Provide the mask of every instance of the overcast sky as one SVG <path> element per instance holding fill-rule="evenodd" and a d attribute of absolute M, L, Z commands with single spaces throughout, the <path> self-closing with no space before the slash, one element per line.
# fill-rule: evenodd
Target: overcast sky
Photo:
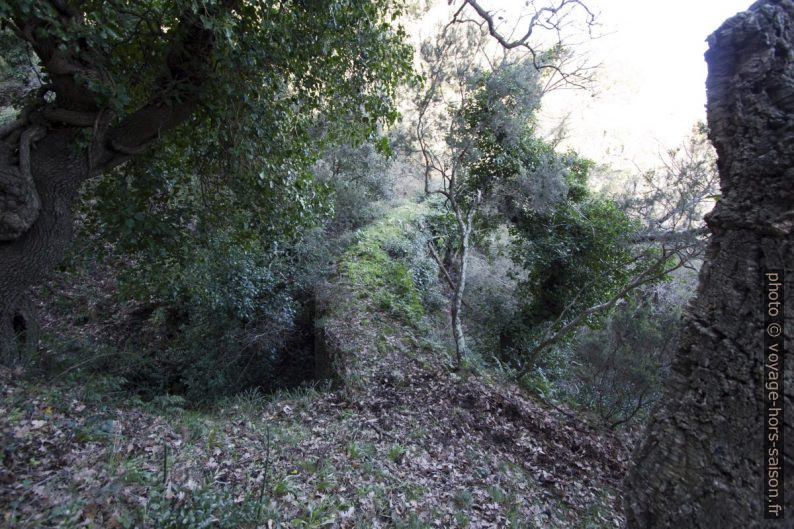
<path fill-rule="evenodd" d="M 697 121 L 705 121 L 705 91 L 706 65 L 702 56 L 707 48 L 705 40 L 724 20 L 751 5 L 752 0 L 583 0 L 598 16 L 597 39 L 584 39 L 581 32 L 575 38 L 577 51 L 586 50 L 594 63 L 600 64 L 593 94 L 582 91 L 560 91 L 546 95 L 541 122 L 547 130 L 567 116 L 567 145 L 591 159 L 634 172 L 636 167 L 648 169 L 658 164 L 659 154 L 681 143 Z M 448 20 L 460 5 L 459 1 L 429 0 L 434 7 L 420 20 L 408 27 L 417 42 L 435 31 L 434 24 Z M 505 18 L 503 29 L 518 25 L 516 31 L 520 30 L 519 13 L 527 11 L 527 0 L 481 0 L 481 5 Z M 539 5 L 560 0 L 533 0 Z"/>
<path fill-rule="evenodd" d="M 568 143 L 581 153 L 598 161 L 605 161 L 621 168 L 630 168 L 636 164 L 646 169 L 655 163 L 658 152 L 679 144 L 697 120 L 705 120 L 705 80 L 707 72 L 703 56 L 707 48 L 705 40 L 727 18 L 751 6 L 752 0 L 588 0 L 587 4 L 600 14 L 600 38 L 590 42 L 593 58 L 602 65 L 598 75 L 595 96 L 579 91 L 559 92 L 548 96 L 544 104 L 545 123 L 552 124 L 570 112 Z"/>

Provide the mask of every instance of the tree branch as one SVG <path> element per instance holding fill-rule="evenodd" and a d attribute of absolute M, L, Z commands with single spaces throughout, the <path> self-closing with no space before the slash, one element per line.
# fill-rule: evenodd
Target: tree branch
<path fill-rule="evenodd" d="M 572 320 L 561 328 L 551 336 L 542 341 L 530 351 L 527 362 L 517 375 L 518 379 L 528 374 L 534 366 L 534 362 L 538 355 L 546 348 L 559 342 L 572 331 L 584 323 L 587 318 L 593 315 L 612 308 L 622 299 L 639 287 L 657 278 L 668 274 L 682 266 L 682 261 L 669 269 L 654 273 L 653 272 L 672 256 L 664 250 L 661 256 L 633 280 L 629 282 L 609 300 L 603 303 L 595 305 L 584 310 Z"/>
<path fill-rule="evenodd" d="M 554 64 L 541 60 L 537 47 L 529 42 L 537 28 L 557 33 L 557 43 L 556 48 L 563 50 L 563 45 L 561 33 L 563 28 L 567 23 L 565 19 L 568 13 L 574 9 L 581 9 L 585 14 L 585 24 L 592 39 L 592 29 L 596 23 L 596 16 L 582 0 L 560 0 L 558 4 L 537 9 L 529 21 L 526 31 L 518 39 L 511 39 L 500 32 L 491 12 L 481 6 L 479 0 L 463 0 L 461 7 L 456 11 L 450 23 L 472 23 L 486 26 L 488 33 L 506 50 L 521 48 L 525 49 L 531 55 L 534 67 L 538 70 L 550 70 L 560 77 L 560 81 L 553 83 L 549 80 L 547 90 L 562 84 L 575 88 L 587 88 L 591 81 L 593 67 L 582 64 L 576 65 L 571 69 L 564 68 L 566 61 L 565 57 L 559 64 Z M 471 6 L 481 21 L 460 18 L 466 6 Z"/>

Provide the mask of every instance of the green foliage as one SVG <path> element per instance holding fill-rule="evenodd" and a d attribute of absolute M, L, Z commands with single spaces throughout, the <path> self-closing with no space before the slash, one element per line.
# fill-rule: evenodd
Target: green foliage
<path fill-rule="evenodd" d="M 514 261 L 528 272 L 527 278 L 519 283 L 519 294 L 529 299 L 524 313 L 536 324 L 558 318 L 567 310 L 570 317 L 589 307 L 606 299 L 623 286 L 635 268 L 633 254 L 621 242 L 636 229 L 636 225 L 613 201 L 602 197 L 592 197 L 580 202 L 567 201 L 545 212 L 530 211 L 514 225 L 515 244 L 512 250 Z"/>
<path fill-rule="evenodd" d="M 452 142 L 466 153 L 463 157 L 466 173 L 462 186 L 470 195 L 475 189 L 487 195 L 493 193 L 496 187 L 502 185 L 529 169 L 537 157 L 536 150 L 539 144 L 534 135 L 535 114 L 540 104 L 541 90 L 539 84 L 540 75 L 529 60 L 512 63 L 504 63 L 490 72 L 479 74 L 469 81 L 473 85 L 471 95 L 462 102 L 457 122 L 448 141 Z"/>
<path fill-rule="evenodd" d="M 29 50 L 27 46 L 21 42 L 10 32 L 4 31 L 0 31 L 0 83 L 19 82 L 23 83 L 28 81 L 31 73 L 31 64 L 32 60 L 29 59 Z"/>
<path fill-rule="evenodd" d="M 150 495 L 144 518 L 151 526 L 163 529 L 202 529 L 211 527 L 221 529 L 236 529 L 242 527 L 255 527 L 258 520 L 256 519 L 257 507 L 256 500 L 250 497 L 241 502 L 229 491 L 218 489 L 210 485 L 190 489 L 169 483 L 164 491 L 162 486 L 154 485 L 148 490 Z"/>
<path fill-rule="evenodd" d="M 578 403 L 596 412 L 606 424 L 613 427 L 632 420 L 644 418 L 649 408 L 656 400 L 661 389 L 661 384 L 678 341 L 680 322 L 680 305 L 654 302 L 652 294 L 646 292 L 645 297 L 634 298 L 620 306 L 602 329 L 584 331 L 573 349 L 571 365 L 575 366 L 568 372 L 567 393 Z"/>
<path fill-rule="evenodd" d="M 400 444 L 395 443 L 390 446 L 388 452 L 388 458 L 394 462 L 399 463 L 401 462 L 407 451 L 405 447 Z"/>
<path fill-rule="evenodd" d="M 191 404 L 205 403 L 210 398 L 232 394 L 254 384 L 269 390 L 294 383 L 311 372 L 310 344 L 302 344 L 310 326 L 312 284 L 328 272 L 335 255 L 346 242 L 346 231 L 370 220 L 378 213 L 371 201 L 389 197 L 388 162 L 370 142 L 357 146 L 328 147 L 321 161 L 299 174 L 285 166 L 280 182 L 269 181 L 260 195 L 252 197 L 228 181 L 217 181 L 207 190 L 199 165 L 183 164 L 177 148 L 169 146 L 146 160 L 135 161 L 124 176 L 106 175 L 84 191 L 81 213 L 81 232 L 95 239 L 89 247 L 111 264 L 119 279 L 121 299 L 136 299 L 151 307 L 146 323 L 154 331 L 136 343 L 143 354 L 124 375 L 139 380 L 138 387 L 150 393 L 176 392 L 186 395 Z M 410 289 L 406 273 L 395 277 L 403 290 Z M 381 300 L 385 307 L 396 303 L 389 296 Z M 316 181 L 309 169 L 318 174 Z"/>
<path fill-rule="evenodd" d="M 550 397 L 555 391 L 554 385 L 545 373 L 543 369 L 538 369 L 521 378 L 520 384 L 523 388 L 531 393 L 539 395 L 545 398 Z"/>
<path fill-rule="evenodd" d="M 201 0 L 146 0 L 130 3 L 85 2 L 45 3 L 23 0 L 0 5 L 5 28 L 35 20 L 35 35 L 27 37 L 44 51 L 57 48 L 69 64 L 81 64 L 72 96 L 81 102 L 77 107 L 99 111 L 114 126 L 147 105 L 171 107 L 188 104 L 186 122 L 158 138 L 157 146 L 87 183 L 78 205 L 79 235 L 93 240 L 86 247 L 103 257 L 118 271 L 121 298 L 138 300 L 151 328 L 127 345 L 141 348 L 140 361 L 123 374 L 138 382 L 150 381 L 153 393 L 177 392 L 201 398 L 271 381 L 287 361 L 300 363 L 304 347 L 285 361 L 284 349 L 300 330 L 313 281 L 327 269 L 329 244 L 320 230 L 336 221 L 341 231 L 370 220 L 372 214 L 358 205 L 384 193 L 376 180 L 381 167 L 370 163 L 389 147 L 378 131 L 396 120 L 395 90 L 403 82 L 412 81 L 412 50 L 396 21 L 404 9 L 400 0 L 288 2 Z M 354 145 L 346 152 L 360 154 L 358 168 L 369 166 L 364 183 L 346 166 L 329 178 L 315 178 L 317 159 L 334 145 Z M 21 72 L 28 51 L 13 31 L 3 30 L 0 48 L 8 52 L 3 68 Z M 42 80 L 61 97 L 59 80 L 50 78 L 44 67 Z"/>
<path fill-rule="evenodd" d="M 345 253 L 341 265 L 350 279 L 367 290 L 376 305 L 411 325 L 419 325 L 425 315 L 424 298 L 434 298 L 436 266 L 427 256 L 424 246 L 426 239 L 417 230 L 409 228 L 421 219 L 424 214 L 416 204 L 409 204 L 400 208 L 388 217 L 361 231 L 355 244 Z"/>
<path fill-rule="evenodd" d="M 103 71 L 100 75 L 91 75 L 91 70 L 80 80 L 86 90 L 100 98 L 100 107 L 108 107 L 119 115 L 135 110 L 147 101 L 154 87 L 162 84 L 162 65 L 168 63 L 172 69 L 195 68 L 195 54 L 208 53 L 201 72 L 188 72 L 168 90 L 169 104 L 197 95 L 209 115 L 225 120 L 238 118 L 245 113 L 267 107 L 273 115 L 299 105 L 303 112 L 314 110 L 326 115 L 351 118 L 351 123 L 363 123 L 369 130 L 382 117 L 393 121 L 395 113 L 391 103 L 394 87 L 410 70 L 410 48 L 403 43 L 404 31 L 391 25 L 402 10 L 401 2 L 338 0 L 310 2 L 243 1 L 232 8 L 220 0 L 147 0 L 121 5 L 93 2 L 80 3 L 80 17 L 61 16 L 55 3 L 24 0 L 0 5 L 0 19 L 39 20 L 36 29 L 38 41 L 47 39 L 80 62 Z M 198 36 L 212 41 L 210 49 L 189 49 Z M 200 89 L 189 81 L 191 74 L 203 77 Z M 263 120 L 261 130 L 272 124 Z"/>
<path fill-rule="evenodd" d="M 380 212 L 378 205 L 381 201 L 392 199 L 394 179 L 390 171 L 391 160 L 381 152 L 381 148 L 375 143 L 365 143 L 356 147 L 349 145 L 335 145 L 326 149 L 315 167 L 315 173 L 319 181 L 330 191 L 333 201 L 333 213 L 327 226 L 331 234 L 336 234 L 357 229 L 374 220 Z"/>
<path fill-rule="evenodd" d="M 514 295 L 517 304 L 514 314 L 499 330 L 501 354 L 507 361 L 528 360 L 523 355 L 545 337 L 554 332 L 589 308 L 605 302 L 622 289 L 631 278 L 648 266 L 656 254 L 649 250 L 639 260 L 630 247 L 630 237 L 640 229 L 639 223 L 633 220 L 612 198 L 591 194 L 587 187 L 588 175 L 593 163 L 571 152 L 556 156 L 556 170 L 564 185 L 564 194 L 546 207 L 511 207 L 512 221 L 510 228 L 511 241 L 510 255 L 516 271 L 511 273 L 517 285 Z M 593 328 L 602 324 L 606 315 L 596 311 L 583 322 Z M 533 363 L 539 359 L 529 358 Z"/>

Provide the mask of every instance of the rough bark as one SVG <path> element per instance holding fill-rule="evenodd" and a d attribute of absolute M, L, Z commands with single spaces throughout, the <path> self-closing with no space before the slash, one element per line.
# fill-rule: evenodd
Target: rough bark
<path fill-rule="evenodd" d="M 47 90 L 56 93 L 55 104 L 37 100 L 22 111 L 18 120 L 0 128 L 0 363 L 18 363 L 21 345 L 28 349 L 31 344 L 19 344 L 20 333 L 14 331 L 13 321 L 29 321 L 25 296 L 28 288 L 41 282 L 63 257 L 71 241 L 72 225 L 71 207 L 80 186 L 85 180 L 110 169 L 141 153 L 166 132 L 189 118 L 197 107 L 200 91 L 205 81 L 213 40 L 213 34 L 203 27 L 198 18 L 187 13 L 181 27 L 172 32 L 175 36 L 163 63 L 164 78 L 152 91 L 151 97 L 135 111 L 123 116 L 117 116 L 99 105 L 100 97 L 92 93 L 79 80 L 81 76 L 97 75 L 102 64 L 86 65 L 75 61 L 50 37 L 40 37 L 35 28 L 45 22 L 34 18 L 13 20 L 20 37 L 32 45 L 52 81 Z M 81 146 L 78 134 L 84 127 L 93 130 L 90 147 Z M 225 0 L 218 9 L 232 9 L 236 0 Z M 22 337 L 31 338 L 30 333 L 22 333 Z"/>
<path fill-rule="evenodd" d="M 678 528 L 735 528 L 792 527 L 785 522 L 764 520 L 763 475 L 764 466 L 763 439 L 763 270 L 794 264 L 794 31 L 794 3 L 790 0 L 764 0 L 725 22 L 709 39 L 707 92 L 710 138 L 717 149 L 722 198 L 706 220 L 712 234 L 695 298 L 685 311 L 681 341 L 659 407 L 654 411 L 644 438 L 634 454 L 633 466 L 625 484 L 625 508 L 628 526 L 633 529 Z M 786 503 L 790 511 L 794 472 L 791 446 L 794 415 L 792 370 L 794 361 L 786 354 L 784 381 L 784 433 L 789 447 L 784 458 Z M 785 307 L 785 338 L 790 348 L 794 326 L 794 305 L 790 300 Z M 792 280 L 790 269 L 785 279 Z"/>
<path fill-rule="evenodd" d="M 72 131 L 62 130 L 47 135 L 31 151 L 30 164 L 40 203 L 37 217 L 28 230 L 12 241 L 0 243 L 0 320 L 3 330 L 0 345 L 0 361 L 8 363 L 18 363 L 19 345 L 14 335 L 10 335 L 13 320 L 25 303 L 24 295 L 28 287 L 43 278 L 59 261 L 65 252 L 71 239 L 72 221 L 70 207 L 81 181 L 87 174 L 86 160 L 75 153 L 70 147 Z M 0 161 L 0 166 L 10 167 L 14 162 L 7 157 Z"/>

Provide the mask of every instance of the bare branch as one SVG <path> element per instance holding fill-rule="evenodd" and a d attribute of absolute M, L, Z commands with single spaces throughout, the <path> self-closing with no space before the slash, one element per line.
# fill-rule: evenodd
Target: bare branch
<path fill-rule="evenodd" d="M 450 23 L 470 23 L 485 27 L 489 35 L 498 42 L 500 46 L 506 50 L 523 49 L 531 55 L 534 67 L 538 70 L 550 70 L 552 74 L 547 81 L 544 91 L 548 91 L 562 87 L 569 87 L 586 89 L 590 85 L 595 67 L 584 63 L 574 64 L 569 69 L 570 54 L 566 54 L 562 34 L 565 27 L 570 25 L 569 16 L 576 10 L 583 12 L 584 23 L 589 37 L 593 37 L 592 29 L 596 26 L 596 15 L 582 0 L 562 0 L 558 3 L 536 9 L 527 24 L 526 29 L 519 37 L 513 38 L 502 33 L 499 29 L 492 13 L 481 5 L 480 0 L 463 0 L 461 6 L 455 13 Z M 540 53 L 539 44 L 531 41 L 537 29 L 555 35 L 557 42 L 548 49 L 557 49 L 556 62 L 549 62 L 549 55 Z M 476 13 L 477 19 L 464 17 L 465 7 L 469 7 Z"/>

